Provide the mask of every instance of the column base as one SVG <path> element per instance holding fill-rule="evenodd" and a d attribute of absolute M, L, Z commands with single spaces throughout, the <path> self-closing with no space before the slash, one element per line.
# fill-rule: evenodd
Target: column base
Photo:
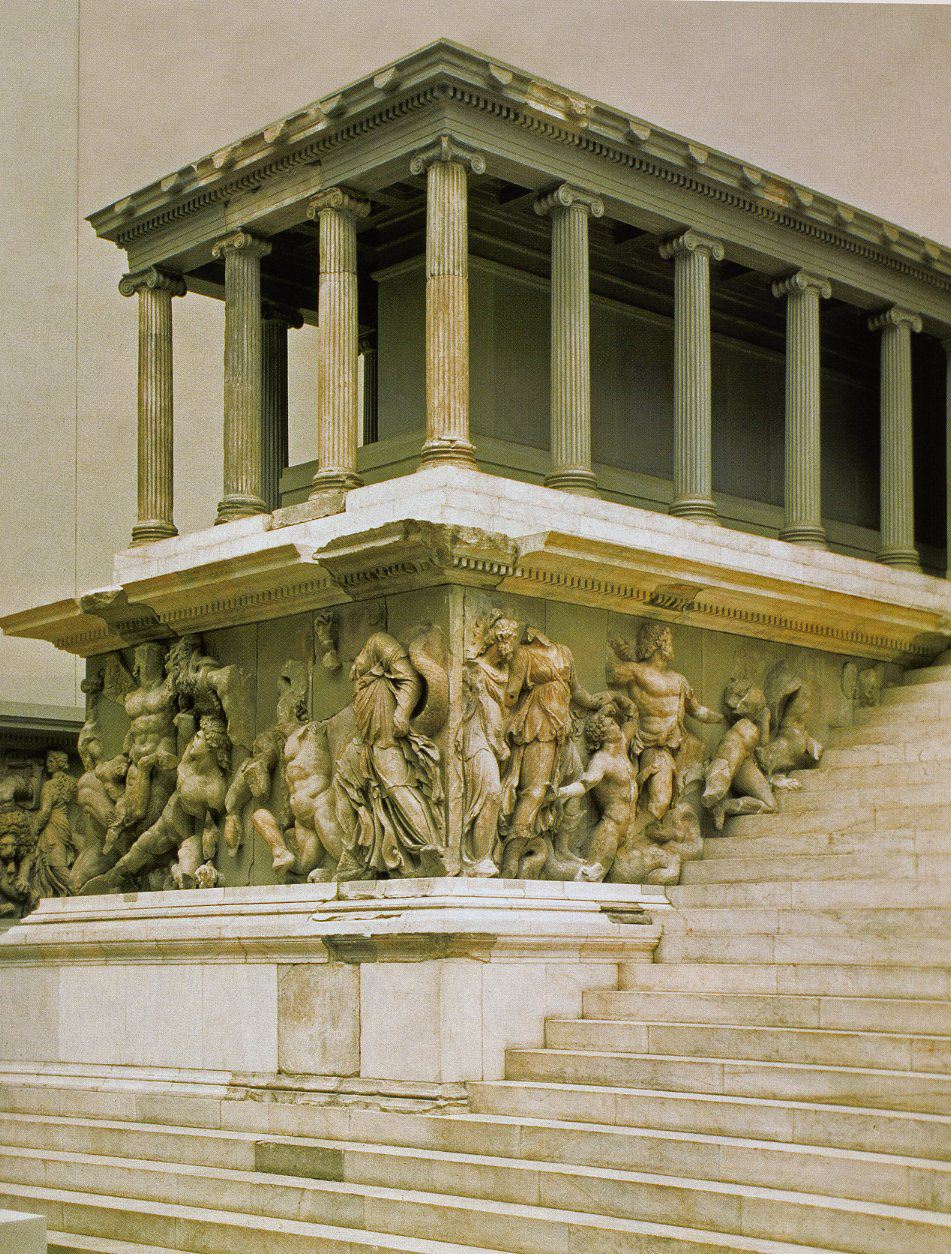
<path fill-rule="evenodd" d="M 138 520 L 132 528 L 131 547 L 133 547 L 176 536 L 180 533 L 171 521 L 158 519 Z"/>
<path fill-rule="evenodd" d="M 215 525 L 225 523 L 239 519 L 269 512 L 263 499 L 249 494 L 229 494 L 218 503 Z"/>
<path fill-rule="evenodd" d="M 912 546 L 890 546 L 880 550 L 877 556 L 877 561 L 888 566 L 918 573 L 922 573 L 917 549 Z"/>
<path fill-rule="evenodd" d="M 827 547 L 824 528 L 819 524 L 804 522 L 787 526 L 780 531 L 779 538 L 787 542 L 818 549 L 823 549 Z"/>
<path fill-rule="evenodd" d="M 552 472 L 544 479 L 545 486 L 583 496 L 590 497 L 599 497 L 599 492 L 597 479 L 593 472 L 584 468 L 563 468 Z"/>
<path fill-rule="evenodd" d="M 450 464 L 476 469 L 475 448 L 470 441 L 455 437 L 438 436 L 427 440 L 422 447 L 419 469 L 439 464 Z"/>
<path fill-rule="evenodd" d="M 686 518 L 698 522 L 706 522 L 719 525 L 715 502 L 709 498 L 695 496 L 676 498 L 669 507 L 669 513 L 674 516 Z"/>
<path fill-rule="evenodd" d="M 309 500 L 319 499 L 327 492 L 345 493 L 354 488 L 363 486 L 363 480 L 356 472 L 339 468 L 328 467 L 319 469 L 314 475 Z"/>

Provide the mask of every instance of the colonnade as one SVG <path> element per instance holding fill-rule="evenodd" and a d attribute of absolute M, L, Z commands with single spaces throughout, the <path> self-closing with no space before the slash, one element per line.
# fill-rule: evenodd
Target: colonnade
<path fill-rule="evenodd" d="M 301 324 L 300 314 L 261 303 L 260 265 L 271 244 L 245 229 L 217 241 L 212 254 L 225 264 L 224 483 L 216 523 L 276 509 L 280 471 L 287 463 L 287 329 Z M 420 463 L 476 466 L 469 425 L 468 174 L 486 170 L 483 156 L 445 134 L 410 161 L 410 173 L 426 176 L 426 435 Z M 362 483 L 357 471 L 358 431 L 376 395 L 376 338 L 360 338 L 357 311 L 357 221 L 370 210 L 366 197 L 339 185 L 318 193 L 307 211 L 319 224 L 317 463 L 311 496 L 348 490 Z M 551 460 L 547 486 L 579 494 L 597 495 L 591 448 L 589 265 L 588 223 L 604 213 L 603 201 L 591 191 L 565 182 L 535 200 L 535 210 L 551 222 Z M 673 514 L 714 524 L 710 307 L 711 264 L 723 260 L 723 243 L 689 228 L 661 242 L 660 253 L 674 268 Z M 772 284 L 773 295 L 786 302 L 785 501 L 781 538 L 796 544 L 824 548 L 820 485 L 820 302 L 832 294 L 826 278 L 801 269 Z M 186 292 L 183 278 L 153 268 L 122 278 L 120 292 L 139 296 L 138 509 L 133 545 L 175 535 L 172 481 L 172 297 Z M 868 320 L 869 329 L 881 334 L 881 562 L 905 569 L 919 570 L 914 538 L 912 435 L 911 334 L 923 328 L 917 313 L 894 305 Z M 359 408 L 358 368 L 364 351 L 364 411 Z M 951 372 L 951 338 L 943 341 Z"/>

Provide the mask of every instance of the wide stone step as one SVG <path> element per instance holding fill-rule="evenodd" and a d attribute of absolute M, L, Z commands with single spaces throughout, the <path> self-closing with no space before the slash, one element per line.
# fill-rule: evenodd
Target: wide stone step
<path fill-rule="evenodd" d="M 906 944 L 912 936 L 915 942 L 932 940 L 945 941 L 947 961 L 951 962 L 951 907 L 939 906 L 909 907 L 871 906 L 790 908 L 723 905 L 723 907 L 680 906 L 664 915 L 664 939 L 682 932 L 710 932 L 720 929 L 733 938 L 746 934 L 815 935 L 834 937 L 904 938 Z"/>
<path fill-rule="evenodd" d="M 680 909 L 689 910 L 696 908 L 763 907 L 789 910 L 862 908 L 913 909 L 951 907 L 951 880 L 899 881 L 869 877 L 854 880 L 822 879 L 812 883 L 780 881 L 733 883 L 729 881 L 672 886 L 668 890 L 669 900 Z"/>
<path fill-rule="evenodd" d="M 809 933 L 744 932 L 736 935 L 725 934 L 720 925 L 709 931 L 665 931 L 655 955 L 655 961 L 667 963 L 692 962 L 779 964 L 800 963 L 838 967 L 879 963 L 891 967 L 903 963 L 910 967 L 926 967 L 950 965 L 951 939 L 916 937 L 911 944 L 910 934 L 889 936 L 839 934 L 831 944 L 829 933 L 816 931 Z"/>
<path fill-rule="evenodd" d="M 837 828 L 836 819 L 841 813 L 845 818 L 852 809 L 894 803 L 899 785 L 878 787 L 874 779 L 866 778 L 864 787 L 859 776 L 848 786 L 841 785 L 823 775 L 820 767 L 813 772 L 809 785 L 798 791 L 782 791 L 779 800 L 779 814 L 797 815 L 823 807 L 828 828 Z M 929 781 L 913 783 L 905 802 L 906 820 L 911 806 L 949 805 L 949 781 L 942 776 Z M 771 816 L 753 816 L 765 819 Z M 902 768 L 881 768 L 898 770 Z"/>
<path fill-rule="evenodd" d="M 951 879 L 951 854 L 914 853 L 822 854 L 758 855 L 752 847 L 748 856 L 736 857 L 714 857 L 686 863 L 683 868 L 683 884 L 785 881 L 806 881 L 879 879 L 891 877 L 895 882 L 907 881 L 913 883 Z"/>
<path fill-rule="evenodd" d="M 894 798 L 897 790 L 906 790 L 904 794 L 911 802 L 919 792 L 935 787 L 945 788 L 944 799 L 951 795 L 951 735 L 939 758 L 876 764 L 836 764 L 826 765 L 825 761 L 817 768 L 797 772 L 795 778 L 800 783 L 799 798 L 804 794 L 814 798 L 820 795 L 837 794 L 849 795 L 853 791 L 863 791 L 872 800 L 886 801 Z M 780 797 L 780 810 L 791 809 L 796 792 L 782 791 Z M 935 799 L 939 802 L 943 799 L 939 794 Z"/>
<path fill-rule="evenodd" d="M 839 747 L 837 743 L 826 749 L 818 771 L 824 773 L 845 767 L 876 766 L 903 763 L 947 762 L 951 754 L 951 730 L 942 735 L 923 739 L 916 737 L 905 739 L 898 743 L 864 744 Z M 797 778 L 806 776 L 814 771 L 804 771 Z"/>
<path fill-rule="evenodd" d="M 778 812 L 771 814 L 740 816 L 728 819 L 724 831 L 724 837 L 754 837 L 812 832 L 882 833 L 907 829 L 910 824 L 919 830 L 924 828 L 951 833 L 951 798 L 945 797 L 932 804 L 924 805 L 916 795 L 911 805 L 907 799 L 892 795 L 884 802 L 876 802 L 869 797 L 857 811 L 835 806 L 827 810 L 814 807 L 799 814 Z"/>
<path fill-rule="evenodd" d="M 670 1218 L 703 1228 L 769 1238 L 791 1236 L 813 1242 L 830 1238 L 840 1245 L 839 1225 L 844 1222 L 850 1242 L 862 1237 L 870 1249 L 876 1246 L 875 1228 L 901 1243 L 911 1226 L 925 1237 L 951 1235 L 951 1216 L 923 1214 L 934 1207 L 913 1207 L 912 1213 L 899 1214 L 896 1204 L 876 1198 L 846 1198 L 826 1193 L 803 1193 L 801 1180 L 790 1190 L 774 1180 L 768 1185 L 752 1185 L 742 1180 L 692 1177 L 600 1165 L 573 1165 L 429 1152 L 348 1142 L 328 1142 L 309 1151 L 290 1144 L 283 1160 L 275 1159 L 275 1167 L 305 1177 L 332 1171 L 332 1178 L 362 1186 L 419 1187 L 421 1182 L 428 1191 L 465 1192 L 466 1196 L 522 1204 L 537 1204 L 631 1219 L 664 1220 Z M 928 1181 L 921 1180 L 922 1195 L 934 1199 L 935 1180 L 950 1175 L 947 1165 Z M 860 1200 L 874 1204 L 870 1215 L 854 1204 Z M 828 1174 L 842 1158 L 836 1154 L 826 1164 Z M 816 1211 L 821 1212 L 823 1228 L 815 1226 Z M 937 1184 L 938 1194 L 946 1196 L 941 1183 Z"/>
<path fill-rule="evenodd" d="M 915 705 L 879 707 L 865 711 L 856 711 L 854 724 L 850 728 L 838 729 L 834 732 L 834 743 L 837 748 L 854 744 L 895 741 L 897 732 L 912 738 L 923 740 L 935 737 L 943 738 L 947 733 L 948 711 L 942 707 L 948 705 L 947 701 Z"/>
<path fill-rule="evenodd" d="M 906 827 L 890 831 L 861 833 L 832 831 L 734 836 L 718 836 L 704 841 L 703 861 L 750 857 L 762 858 L 800 856 L 850 856 L 865 859 L 879 859 L 883 865 L 895 855 L 931 854 L 951 857 L 951 832 Z"/>
<path fill-rule="evenodd" d="M 927 1036 L 919 1034 L 796 1027 L 752 1026 L 745 1024 L 690 1023 L 588 1018 L 547 1020 L 545 1034 L 547 1047 L 558 1050 L 583 1050 L 755 1060 L 945 1074 L 951 1071 L 951 1037 L 944 1035 Z"/>
<path fill-rule="evenodd" d="M 951 665 L 945 664 L 935 664 L 930 666 L 909 670 L 905 672 L 898 687 L 925 686 L 945 684 L 951 686 Z"/>
<path fill-rule="evenodd" d="M 833 1147 L 783 1144 L 741 1137 L 638 1128 L 612 1128 L 589 1123 L 467 1115 L 419 1117 L 415 1137 L 406 1145 L 398 1125 L 384 1138 L 367 1143 L 338 1139 L 272 1138 L 243 1134 L 249 1154 L 235 1153 L 235 1139 L 216 1131 L 159 1127 L 146 1155 L 141 1153 L 147 1126 L 104 1121 L 67 1120 L 58 1130 L 54 1120 L 7 1116 L 0 1123 L 2 1143 L 40 1150 L 46 1148 L 168 1162 L 221 1165 L 244 1169 L 250 1156 L 260 1170 L 334 1179 L 357 1179 L 346 1167 L 347 1145 L 372 1146 L 381 1153 L 389 1146 L 404 1157 L 438 1153 L 648 1172 L 779 1188 L 934 1209 L 951 1203 L 951 1163 L 892 1154 L 869 1153 Z M 387 1174 L 382 1183 L 395 1184 L 398 1176 Z"/>
<path fill-rule="evenodd" d="M 859 707 L 856 711 L 857 715 L 862 716 L 868 711 L 869 716 L 874 710 L 889 711 L 896 708 L 901 709 L 911 705 L 922 708 L 944 703 L 951 700 L 951 687 L 946 678 L 940 677 L 929 683 L 905 684 L 890 686 L 882 692 L 879 707 Z"/>
<path fill-rule="evenodd" d="M 1 1182 L 0 1202 L 8 1208 L 46 1213 L 50 1237 L 59 1243 L 49 1247 L 61 1254 L 150 1254 L 169 1250 L 210 1254 L 300 1254 L 317 1250 L 322 1254 L 506 1254 L 500 1250 L 420 1238 L 409 1238 L 347 1227 L 274 1218 L 266 1215 L 236 1212 L 128 1197 L 109 1197 L 79 1189 L 63 1189 Z"/>
<path fill-rule="evenodd" d="M 540 1081 L 524 1078 L 469 1084 L 473 1111 L 516 1118 L 557 1119 L 614 1126 L 642 1126 L 691 1134 L 722 1134 L 796 1145 L 827 1146 L 951 1161 L 951 1116 L 939 1113 L 902 1111 L 799 1099 L 716 1094 L 641 1087 Z"/>
<path fill-rule="evenodd" d="M 887 722 L 894 718 L 904 717 L 909 710 L 921 714 L 923 718 L 936 721 L 946 716 L 951 706 L 951 689 L 941 683 L 933 685 L 892 686 L 883 691 L 880 704 L 874 707 L 858 707 L 854 713 L 855 722 Z"/>
<path fill-rule="evenodd" d="M 763 1027 L 804 1027 L 951 1036 L 951 1001 L 887 998 L 795 995 L 685 992 L 671 991 L 594 990 L 583 994 L 584 1017 L 597 1020 L 620 1019 L 639 1021 L 745 1025 Z"/>
<path fill-rule="evenodd" d="M 912 1110 L 942 1114 L 951 1113 L 951 1076 L 934 1072 L 855 1067 L 708 1056 L 544 1048 L 507 1050 L 505 1078 L 550 1081 L 557 1083 L 678 1089 L 705 1093 L 830 1102 L 843 1105 L 879 1106 L 887 1109 Z"/>
<path fill-rule="evenodd" d="M 890 1254 L 951 1237 L 951 1216 L 916 1208 L 705 1180 L 681 1179 L 651 1173 L 547 1165 L 435 1153 L 423 1158 L 418 1152 L 349 1144 L 335 1158 L 338 1179 L 256 1174 L 49 1152 L 43 1160 L 45 1189 L 88 1189 L 90 1177 L 110 1182 L 109 1195 L 131 1170 L 138 1181 L 134 1196 L 147 1202 L 191 1206 L 213 1186 L 219 1209 L 292 1220 L 303 1212 L 307 1222 L 326 1222 L 326 1211 L 337 1211 L 335 1226 L 366 1229 L 376 1214 L 376 1232 L 388 1228 L 406 1236 L 445 1240 L 451 1231 L 457 1239 L 526 1254 L 555 1252 L 578 1243 L 572 1228 L 579 1226 L 592 1246 L 601 1241 L 618 1249 L 638 1249 L 617 1224 L 682 1222 L 685 1227 L 767 1240 L 825 1241 L 831 1248 L 861 1254 Z M 36 1165 L 34 1156 L 8 1148 L 3 1156 L 5 1176 Z"/>
<path fill-rule="evenodd" d="M 167 1244 L 174 1249 L 233 1254 L 299 1254 L 312 1250 L 337 1254 L 408 1252 L 429 1254 L 592 1254 L 595 1250 L 621 1254 L 704 1254 L 708 1251 L 750 1251 L 756 1254 L 823 1254 L 857 1247 L 792 1243 L 668 1223 L 588 1215 L 561 1209 L 499 1203 L 483 1199 L 443 1199 L 416 1191 L 348 1188 L 353 1199 L 373 1197 L 372 1213 L 381 1221 L 379 1230 L 358 1229 L 346 1224 L 332 1225 L 148 1199 L 108 1198 L 80 1190 L 1 1184 L 0 1201 L 11 1208 L 36 1209 L 52 1217 L 58 1213 L 70 1218 L 70 1232 L 101 1232 L 107 1226 L 129 1241 L 148 1233 L 161 1240 L 160 1233 L 182 1234 Z M 855 1214 L 881 1217 L 894 1231 L 916 1225 L 919 1251 L 923 1232 L 937 1221 L 926 1213 L 854 1201 Z M 386 1236 L 383 1230 L 404 1225 L 408 1211 L 431 1230 L 428 1237 Z M 288 1188 L 302 1197 L 331 1189 L 330 1185 L 295 1179 L 294 1186 L 269 1184 L 269 1193 Z M 506 1244 L 490 1246 L 470 1239 L 469 1233 L 488 1228 L 506 1232 Z M 442 1241 L 431 1229 L 454 1226 L 458 1241 Z M 847 1212 L 846 1203 L 839 1202 L 833 1218 Z"/>
<path fill-rule="evenodd" d="M 911 967 L 899 962 L 892 966 L 855 964 L 838 966 L 801 964 L 789 965 L 772 964 L 688 963 L 673 964 L 657 962 L 622 964 L 619 977 L 619 989 L 696 993 L 716 993 L 777 994 L 882 998 L 951 999 L 951 967 Z"/>

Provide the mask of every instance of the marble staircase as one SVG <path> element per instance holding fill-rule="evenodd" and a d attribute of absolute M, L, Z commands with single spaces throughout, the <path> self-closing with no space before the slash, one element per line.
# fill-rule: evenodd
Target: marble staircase
<path fill-rule="evenodd" d="M 775 815 L 734 819 L 673 890 L 655 963 L 623 967 L 619 989 L 587 992 L 581 1019 L 548 1020 L 544 1043 L 508 1051 L 505 1079 L 469 1084 L 469 1108 L 417 1110 L 241 1100 L 229 1091 L 170 1097 L 157 1079 L 102 1084 L 79 1073 L 0 1083 L 0 1206 L 46 1210 L 53 1252 L 116 1254 L 415 1251 L 419 1254 L 687 1254 L 718 1251 L 938 1254 L 951 1248 L 951 655 L 911 675 L 850 729 L 837 734 L 824 759 Z"/>

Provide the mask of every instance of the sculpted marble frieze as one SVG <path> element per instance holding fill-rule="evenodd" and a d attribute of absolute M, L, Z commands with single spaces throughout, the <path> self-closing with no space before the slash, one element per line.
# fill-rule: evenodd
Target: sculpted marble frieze
<path fill-rule="evenodd" d="M 704 704 L 674 662 L 672 631 L 662 623 L 645 621 L 633 640 L 609 636 L 603 689 L 591 693 L 579 682 L 572 650 L 535 627 L 493 609 L 470 626 L 455 669 L 443 630 L 428 623 L 391 635 L 382 617 L 370 618 L 344 670 L 335 612 L 316 615 L 304 657 L 289 658 L 277 673 L 271 720 L 255 730 L 255 675 L 219 659 L 199 636 L 140 644 L 129 654 L 111 654 L 86 682 L 87 716 L 77 744 L 83 770 L 76 774 L 58 751 L 30 762 L 7 762 L 0 777 L 0 916 L 26 913 L 42 896 L 144 889 L 202 888 L 233 881 L 238 857 L 250 878 L 260 880 L 262 850 L 269 875 L 285 882 L 446 875 L 674 884 L 685 861 L 701 856 L 703 835 L 719 831 L 730 816 L 775 811 L 780 791 L 799 786 L 790 773 L 819 762 L 823 750 L 809 731 L 811 686 L 782 660 L 757 677 L 747 668 L 729 679 L 719 711 Z M 328 718 L 314 718 L 311 701 L 332 692 L 321 704 L 346 703 Z M 710 753 L 698 733 L 703 725 L 723 727 Z M 855 701 L 875 699 L 868 679 L 855 686 Z"/>

